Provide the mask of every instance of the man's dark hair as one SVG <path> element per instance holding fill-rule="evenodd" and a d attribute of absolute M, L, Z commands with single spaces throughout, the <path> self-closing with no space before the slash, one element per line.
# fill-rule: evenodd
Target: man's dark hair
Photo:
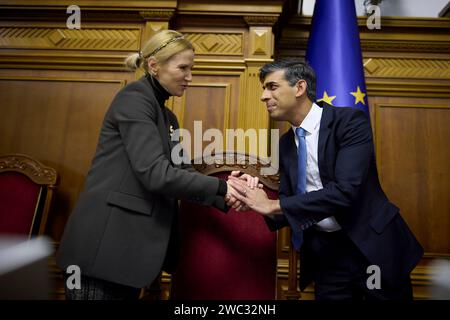
<path fill-rule="evenodd" d="M 269 63 L 265 64 L 260 70 L 259 78 L 262 83 L 268 74 L 276 71 L 283 70 L 285 71 L 285 78 L 292 87 L 300 80 L 305 80 L 307 84 L 306 92 L 308 97 L 312 102 L 316 102 L 316 76 L 314 70 L 306 63 L 300 60 L 296 59 L 282 59 Z"/>

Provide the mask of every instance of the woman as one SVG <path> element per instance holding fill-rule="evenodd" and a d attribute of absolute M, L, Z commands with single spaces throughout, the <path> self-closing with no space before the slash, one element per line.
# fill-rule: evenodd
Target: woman
<path fill-rule="evenodd" d="M 169 245 L 171 230 L 176 223 L 179 198 L 188 198 L 226 210 L 224 199 L 228 189 L 226 181 L 196 173 L 191 167 L 178 167 L 173 164 L 170 157 L 173 144 L 170 140 L 170 129 L 179 127 L 176 118 L 164 105 L 169 96 L 182 96 L 192 78 L 194 51 L 191 43 L 176 31 L 165 30 L 154 35 L 145 45 L 141 53 L 129 56 L 125 63 L 133 70 L 142 66 L 147 73 L 141 79 L 128 85 L 117 94 L 105 116 L 101 130 L 96 153 L 86 179 L 85 188 L 66 226 L 57 257 L 57 263 L 64 270 L 71 265 L 79 266 L 81 271 L 81 290 L 66 288 L 66 299 L 137 299 L 141 288 L 151 284 L 163 268 L 168 268 L 176 255 L 174 251 L 175 245 Z M 254 186 L 257 182 L 247 176 L 248 182 Z M 177 243 L 172 239 L 171 244 Z"/>

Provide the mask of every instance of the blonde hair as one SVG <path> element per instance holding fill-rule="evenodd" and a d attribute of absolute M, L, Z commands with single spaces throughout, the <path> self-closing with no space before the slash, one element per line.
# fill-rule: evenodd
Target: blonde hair
<path fill-rule="evenodd" d="M 172 30 L 162 30 L 151 37 L 144 45 L 142 49 L 139 53 L 135 53 L 128 56 L 125 61 L 126 66 L 133 71 L 139 68 L 143 68 L 148 74 L 148 59 L 152 58 L 156 59 L 159 63 L 163 64 L 167 61 L 174 55 L 185 50 L 190 49 L 194 50 L 192 44 L 179 32 Z"/>

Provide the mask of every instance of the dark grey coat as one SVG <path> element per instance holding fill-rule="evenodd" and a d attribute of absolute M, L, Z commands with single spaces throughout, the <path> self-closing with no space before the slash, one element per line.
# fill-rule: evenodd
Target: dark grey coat
<path fill-rule="evenodd" d="M 178 126 L 175 116 L 161 106 L 155 93 L 158 89 L 147 77 L 141 79 L 128 85 L 117 94 L 105 116 L 100 134 L 96 153 L 86 179 L 85 189 L 81 194 L 75 209 L 68 221 L 57 256 L 57 263 L 64 270 L 70 265 L 78 265 L 84 275 L 139 288 L 151 284 L 160 272 L 166 255 L 173 220 L 177 213 L 179 198 L 191 198 L 207 202 L 220 201 L 216 195 L 220 186 L 217 178 L 205 176 L 195 172 L 192 168 L 186 170 L 176 166 L 171 162 L 170 153 L 173 145 L 170 139 L 168 126 L 172 120 L 174 127 Z"/>

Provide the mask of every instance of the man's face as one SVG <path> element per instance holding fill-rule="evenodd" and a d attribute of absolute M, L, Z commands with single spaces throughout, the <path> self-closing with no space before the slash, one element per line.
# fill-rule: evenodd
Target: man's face
<path fill-rule="evenodd" d="M 272 119 L 280 121 L 290 121 L 294 111 L 297 107 L 297 97 L 299 93 L 297 86 L 291 86 L 285 78 L 285 70 L 279 70 L 266 75 L 262 85 L 264 90 L 262 94 L 261 99 L 266 105 L 269 114 Z"/>

